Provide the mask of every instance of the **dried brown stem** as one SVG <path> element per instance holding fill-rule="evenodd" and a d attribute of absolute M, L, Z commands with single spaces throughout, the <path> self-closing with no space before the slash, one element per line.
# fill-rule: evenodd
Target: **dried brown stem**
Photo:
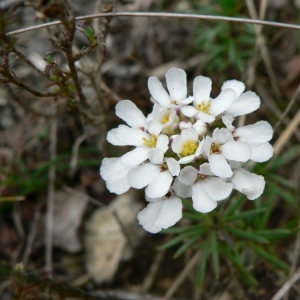
<path fill-rule="evenodd" d="M 54 163 L 52 163 L 49 169 L 48 191 L 47 202 L 46 226 L 45 239 L 46 250 L 45 257 L 46 263 L 45 267 L 45 271 L 50 274 L 52 273 L 52 255 L 53 233 L 53 225 L 54 205 L 55 189 L 56 167 Z M 50 124 L 50 140 L 49 149 L 50 155 L 49 159 L 53 162 L 55 161 L 56 157 L 57 132 L 57 120 L 55 117 Z M 56 111 L 56 107 L 54 107 L 55 113 Z"/>
<path fill-rule="evenodd" d="M 39 202 L 36 207 L 35 210 L 32 222 L 31 223 L 29 234 L 27 235 L 27 239 L 25 249 L 23 253 L 22 262 L 26 268 L 26 266 L 29 258 L 32 252 L 33 245 L 37 230 L 37 226 L 40 219 L 41 215 L 40 211 L 42 206 L 42 202 Z"/>
<path fill-rule="evenodd" d="M 186 279 L 190 272 L 195 266 L 199 260 L 201 256 L 201 252 L 199 251 L 195 253 L 195 254 L 187 264 L 185 267 L 175 280 L 171 286 L 168 290 L 163 299 L 164 300 L 168 300 L 176 291 L 184 281 Z"/>
<path fill-rule="evenodd" d="M 21 98 L 17 96 L 17 95 L 12 89 L 9 84 L 8 86 L 7 84 L 7 90 L 10 95 L 14 101 L 20 105 L 23 109 L 30 112 L 35 115 L 45 117 L 43 118 L 51 119 L 55 117 L 55 115 L 53 114 L 47 114 L 41 111 L 39 111 L 35 109 L 25 101 Z"/>

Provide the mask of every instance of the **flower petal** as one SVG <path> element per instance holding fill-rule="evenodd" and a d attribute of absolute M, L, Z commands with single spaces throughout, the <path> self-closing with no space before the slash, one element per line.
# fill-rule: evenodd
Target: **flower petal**
<path fill-rule="evenodd" d="M 181 111 L 185 116 L 190 117 L 191 117 L 198 113 L 198 110 L 193 107 L 189 105 L 190 106 L 183 106 L 181 109 Z"/>
<path fill-rule="evenodd" d="M 178 161 L 177 161 L 173 158 L 167 158 L 166 161 L 167 165 L 169 170 L 173 177 L 174 176 L 178 176 L 180 172 L 180 165 Z"/>
<path fill-rule="evenodd" d="M 133 128 L 131 128 L 125 125 L 119 125 L 119 127 L 114 130 L 114 136 L 116 140 L 127 145 L 136 146 L 144 146 L 144 143 L 143 138 L 149 139 L 149 134 L 146 133 L 139 129 Z"/>
<path fill-rule="evenodd" d="M 210 168 L 211 170 L 214 174 L 215 175 L 222 178 L 228 178 L 232 176 L 232 174 L 233 174 L 230 166 L 224 157 L 225 156 L 223 156 L 219 154 L 211 154 L 208 159 L 210 164 Z"/>
<path fill-rule="evenodd" d="M 183 129 L 181 132 L 182 137 L 186 140 L 188 141 L 190 140 L 197 141 L 198 139 L 198 135 L 195 129 L 193 128 L 186 128 L 188 129 Z"/>
<path fill-rule="evenodd" d="M 194 100 L 195 105 L 199 104 L 203 101 L 205 102 L 209 101 L 212 87 L 212 82 L 210 78 L 202 76 L 199 76 L 195 78 L 193 84 L 193 94 L 195 99 Z"/>
<path fill-rule="evenodd" d="M 166 81 L 171 100 L 175 100 L 179 102 L 186 99 L 187 93 L 187 85 L 186 74 L 184 70 L 177 68 L 171 68 L 166 74 Z"/>
<path fill-rule="evenodd" d="M 181 170 L 179 178 L 180 182 L 186 185 L 192 185 L 194 183 L 198 176 L 198 172 L 194 167 L 190 166 L 186 166 Z"/>
<path fill-rule="evenodd" d="M 156 148 L 160 149 L 164 152 L 166 152 L 167 151 L 169 146 L 168 147 L 169 143 L 169 139 L 167 135 L 162 134 L 160 135 L 159 135 L 157 139 Z"/>
<path fill-rule="evenodd" d="M 168 198 L 164 197 L 161 202 L 163 203 L 161 207 L 160 206 L 159 214 L 154 224 L 155 226 L 160 227 L 164 229 L 168 228 L 176 224 L 182 217 L 182 202 L 180 198 L 175 195 L 173 195 Z"/>
<path fill-rule="evenodd" d="M 193 102 L 194 98 L 193 96 L 190 96 L 185 99 L 180 101 L 180 104 L 191 104 L 189 103 Z"/>
<path fill-rule="evenodd" d="M 113 145 L 118 146 L 124 146 L 128 144 L 120 142 L 115 138 L 115 134 L 118 130 L 119 129 L 115 128 L 108 131 L 107 136 L 107 141 Z"/>
<path fill-rule="evenodd" d="M 150 148 L 146 147 L 136 147 L 136 148 L 131 151 L 130 151 L 123 155 L 120 159 L 121 163 L 125 165 L 126 166 L 134 167 L 145 161 L 148 157 L 148 153 L 150 150 Z"/>
<path fill-rule="evenodd" d="M 157 149 L 157 148 L 155 149 L 151 149 L 148 153 L 148 158 L 152 164 L 163 164 L 164 153 L 161 149 Z"/>
<path fill-rule="evenodd" d="M 202 122 L 207 123 L 212 123 L 215 119 L 216 118 L 212 115 L 207 114 L 201 111 L 198 111 L 197 115 L 197 119 L 198 117 Z"/>
<path fill-rule="evenodd" d="M 246 195 L 249 200 L 253 200 L 259 197 L 263 192 L 264 191 L 265 183 L 264 177 L 256 174 L 251 173 L 243 168 L 240 168 L 233 171 L 233 175 L 231 179 L 232 184 L 233 182 L 234 189 L 235 189 Z"/>
<path fill-rule="evenodd" d="M 152 181 L 154 177 L 155 179 L 161 171 L 161 170 L 160 166 L 151 164 L 152 163 L 148 163 L 141 166 L 136 167 L 132 169 L 128 172 L 128 179 L 131 186 L 135 188 L 140 189 L 146 186 Z M 156 198 L 154 197 L 149 197 L 152 198 Z"/>
<path fill-rule="evenodd" d="M 252 145 L 258 145 L 262 143 L 265 143 L 271 140 L 273 135 L 273 129 L 271 125 L 268 122 L 264 121 L 260 121 L 256 123 L 251 125 L 244 126 L 237 128 L 235 133 L 234 136 L 239 137 L 240 142 L 241 141 L 245 141 Z"/>
<path fill-rule="evenodd" d="M 210 176 L 212 176 L 215 175 L 211 172 L 210 165 L 209 163 L 204 163 L 200 165 L 199 175 L 200 174 L 206 175 Z"/>
<path fill-rule="evenodd" d="M 148 88 L 150 93 L 154 100 L 162 106 L 167 106 L 171 104 L 170 98 L 167 92 L 164 88 L 162 84 L 157 77 L 150 77 L 148 81 Z"/>
<path fill-rule="evenodd" d="M 229 80 L 225 82 L 224 82 L 222 86 L 221 90 L 224 90 L 229 88 L 234 90 L 236 94 L 236 97 L 238 97 L 242 94 L 245 89 L 245 84 L 243 82 L 235 80 Z"/>
<path fill-rule="evenodd" d="M 177 176 L 172 186 L 172 190 L 180 197 L 185 198 L 191 197 L 192 195 L 192 189 L 190 185 L 186 185 L 180 182 L 180 181 Z"/>
<path fill-rule="evenodd" d="M 251 146 L 252 152 L 250 159 L 256 162 L 264 162 L 270 159 L 273 155 L 274 150 L 271 144 L 269 143 L 264 143 L 260 145 Z"/>
<path fill-rule="evenodd" d="M 226 128 L 216 128 L 213 132 L 213 142 L 217 144 L 223 144 L 227 142 L 231 134 L 230 133 Z"/>
<path fill-rule="evenodd" d="M 233 188 L 233 184 L 224 182 L 222 179 L 215 177 L 207 177 L 203 182 L 203 184 L 204 188 L 207 193 L 212 199 L 217 201 L 226 199 L 230 194 L 231 193 Z"/>
<path fill-rule="evenodd" d="M 152 180 L 146 189 L 146 193 L 147 197 L 151 198 L 155 198 L 162 197 L 167 194 L 170 188 L 171 184 L 173 180 L 173 176 L 168 171 L 164 171 L 157 174 L 153 177 L 152 176 Z"/>
<path fill-rule="evenodd" d="M 203 213 L 207 213 L 211 211 L 217 207 L 217 202 L 211 198 L 209 196 L 206 192 L 201 181 L 199 181 L 192 185 L 192 195 L 193 205 L 194 209 L 198 211 Z"/>
<path fill-rule="evenodd" d="M 155 225 L 154 225 L 161 208 L 163 204 L 161 200 L 157 202 L 150 202 L 142 211 L 138 213 L 137 218 L 139 222 L 140 225 L 147 231 L 151 233 L 155 233 L 160 232 L 162 228 Z"/>
<path fill-rule="evenodd" d="M 248 114 L 258 109 L 260 105 L 260 98 L 254 92 L 248 91 L 240 96 L 226 111 L 226 113 L 234 117 L 239 116 L 246 114 Z"/>
<path fill-rule="evenodd" d="M 224 91 L 223 89 L 219 96 L 211 101 L 211 106 L 209 111 L 211 115 L 216 116 L 222 113 L 228 109 L 236 99 L 236 93 L 231 89 L 225 89 Z"/>
<path fill-rule="evenodd" d="M 228 115 L 224 115 L 223 117 L 222 115 L 222 121 L 223 123 L 230 132 L 232 132 L 234 130 L 234 126 L 232 124 L 234 120 L 234 118 L 233 117 Z"/>
<path fill-rule="evenodd" d="M 134 128 L 145 127 L 146 125 L 146 118 L 143 114 L 142 112 L 132 101 L 128 100 L 123 100 L 119 102 L 118 102 L 115 109 L 116 109 L 116 115 L 122 119 L 130 126 Z"/>
<path fill-rule="evenodd" d="M 109 190 L 113 193 L 120 194 L 124 193 L 129 190 L 130 186 L 128 179 L 127 180 L 129 170 L 132 168 L 125 166 L 121 163 L 119 158 L 104 158 L 100 169 L 100 173 L 103 179 L 106 180 L 106 185 Z"/>
<path fill-rule="evenodd" d="M 229 160 L 244 162 L 248 161 L 250 159 L 252 151 L 250 146 L 249 144 L 245 142 L 241 142 L 237 141 L 238 142 L 232 141 L 230 141 L 221 146 L 221 152 L 224 157 Z"/>
<path fill-rule="evenodd" d="M 162 129 L 162 124 L 156 120 L 151 120 L 147 122 L 147 128 L 149 133 L 152 134 L 153 134 L 157 136 L 159 135 Z"/>
<path fill-rule="evenodd" d="M 100 169 L 100 174 L 103 179 L 106 180 L 111 176 L 115 176 L 113 175 L 125 169 L 129 169 L 120 162 L 120 158 L 104 158 L 102 161 Z"/>

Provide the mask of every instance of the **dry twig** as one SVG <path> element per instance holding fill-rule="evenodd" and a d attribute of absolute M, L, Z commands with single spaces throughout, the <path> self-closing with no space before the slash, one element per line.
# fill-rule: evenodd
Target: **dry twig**
<path fill-rule="evenodd" d="M 54 162 L 56 158 L 57 133 L 57 120 L 55 117 L 50 124 L 50 140 L 49 151 L 50 155 L 49 159 L 53 162 L 49 168 L 48 194 L 47 199 L 47 203 L 46 226 L 45 241 L 46 249 L 45 258 L 46 262 L 45 271 L 50 274 L 52 273 L 52 254 L 53 232 L 53 225 L 54 205 L 55 189 L 56 167 Z M 56 113 L 56 108 L 54 105 L 54 109 Z"/>
<path fill-rule="evenodd" d="M 196 264 L 199 260 L 201 256 L 201 252 L 199 251 L 195 253 L 195 254 L 191 259 L 186 265 L 185 267 L 175 280 L 171 287 L 169 288 L 164 297 L 163 300 L 168 300 L 176 291 L 184 281 L 187 277 L 192 269 L 194 268 Z"/>

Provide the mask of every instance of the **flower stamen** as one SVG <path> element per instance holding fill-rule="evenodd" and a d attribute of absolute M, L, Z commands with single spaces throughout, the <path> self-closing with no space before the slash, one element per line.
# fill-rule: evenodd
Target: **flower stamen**
<path fill-rule="evenodd" d="M 156 148 L 157 140 L 157 136 L 153 134 L 151 134 L 150 139 L 144 138 L 141 139 L 144 141 L 144 145 L 151 148 Z"/>
<path fill-rule="evenodd" d="M 221 152 L 221 149 L 219 144 L 212 143 L 211 145 L 210 154 L 217 153 L 217 154 Z"/>
<path fill-rule="evenodd" d="M 183 144 L 183 147 L 184 149 L 181 155 L 184 157 L 189 155 L 193 155 L 196 151 L 198 147 L 198 142 L 196 142 L 192 140 L 190 140 Z"/>
<path fill-rule="evenodd" d="M 209 114 L 209 110 L 211 106 L 211 103 L 209 102 L 205 103 L 207 102 L 203 101 L 201 103 L 197 105 L 197 110 L 200 111 L 205 112 L 203 113 Z"/>
<path fill-rule="evenodd" d="M 165 124 L 168 122 L 169 122 L 169 120 L 170 114 L 168 114 L 163 118 L 162 123 Z"/>

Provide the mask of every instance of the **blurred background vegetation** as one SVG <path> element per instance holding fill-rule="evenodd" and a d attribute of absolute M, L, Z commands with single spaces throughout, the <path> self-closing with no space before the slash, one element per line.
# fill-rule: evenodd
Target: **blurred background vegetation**
<path fill-rule="evenodd" d="M 0 3 L 0 63 L 0 272 L 1 276 L 0 299 L 248 299 L 271 299 L 293 274 L 299 278 L 300 222 L 300 180 L 299 81 L 300 75 L 299 32 L 283 28 L 216 21 L 203 21 L 191 19 L 130 17 L 107 17 L 76 22 L 73 17 L 101 12 L 143 11 L 187 13 L 263 19 L 271 21 L 298 24 L 300 3 L 296 0 L 253 1 L 213 0 L 163 0 L 67 1 L 62 0 L 40 1 L 17 1 L 5 0 Z M 190 94 L 193 78 L 199 75 L 209 76 L 213 82 L 213 97 L 217 95 L 223 82 L 229 79 L 241 80 L 260 96 L 262 103 L 259 110 L 238 121 L 241 126 L 265 119 L 275 127 L 273 142 L 276 155 L 270 162 L 247 166 L 266 178 L 266 188 L 263 196 L 253 202 L 234 193 L 230 200 L 221 202 L 216 210 L 206 215 L 196 212 L 189 201 L 184 201 L 184 217 L 176 226 L 156 235 L 145 234 L 135 222 L 136 213 L 145 206 L 144 193 L 131 193 L 115 202 L 99 175 L 99 167 L 103 157 L 120 156 L 128 149 L 112 147 L 106 143 L 106 131 L 119 125 L 120 121 L 114 114 L 115 103 L 122 99 L 131 99 L 147 114 L 151 108 L 147 83 L 148 76 L 158 76 L 162 81 L 167 70 L 172 66 L 183 68 L 187 73 Z M 62 25 L 26 32 L 11 36 L 5 33 L 54 20 L 62 20 Z M 295 284 L 285 295 L 285 299 L 300 299 L 299 285 Z"/>

